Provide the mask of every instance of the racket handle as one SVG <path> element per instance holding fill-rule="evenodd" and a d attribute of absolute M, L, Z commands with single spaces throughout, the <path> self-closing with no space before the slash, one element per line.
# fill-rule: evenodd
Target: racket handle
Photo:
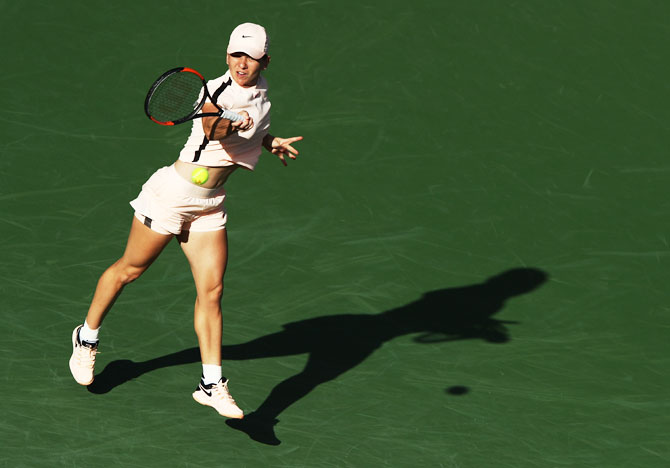
<path fill-rule="evenodd" d="M 239 121 L 244 119 L 242 116 L 234 112 L 225 109 L 221 112 L 220 117 L 226 119 L 233 121 Z"/>

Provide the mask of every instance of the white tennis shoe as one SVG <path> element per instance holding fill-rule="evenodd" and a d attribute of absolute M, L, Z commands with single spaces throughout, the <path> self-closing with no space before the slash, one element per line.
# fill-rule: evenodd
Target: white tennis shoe
<path fill-rule="evenodd" d="M 94 379 L 94 371 L 96 355 L 98 352 L 98 343 L 92 344 L 80 341 L 79 332 L 83 325 L 79 325 L 74 330 L 72 334 L 72 342 L 73 350 L 72 355 L 69 361 L 69 366 L 74 379 L 81 385 L 90 385 Z"/>
<path fill-rule="evenodd" d="M 235 401 L 230 394 L 228 387 L 229 380 L 220 380 L 215 384 L 204 385 L 202 379 L 193 395 L 194 400 L 203 405 L 213 407 L 220 415 L 231 418 L 238 419 L 242 419 L 244 415 L 243 411 L 238 407 Z"/>

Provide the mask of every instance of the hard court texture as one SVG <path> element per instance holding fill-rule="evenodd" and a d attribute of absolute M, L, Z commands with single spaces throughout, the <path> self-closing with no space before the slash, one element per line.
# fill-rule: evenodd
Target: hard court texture
<path fill-rule="evenodd" d="M 669 419 L 670 247 L 668 184 L 670 3 L 655 1 L 308 1 L 51 1 L 0 1 L 0 41 L 4 66 L 0 81 L 0 393 L 0 466 L 7 467 L 593 467 L 670 467 Z M 225 72 L 225 49 L 230 29 L 244 21 L 262 22 L 270 32 L 272 61 L 267 73 L 273 105 L 273 133 L 282 136 L 304 135 L 299 159 L 286 168 L 266 152 L 254 173 L 239 171 L 228 182 L 230 257 L 224 295 L 224 370 L 235 398 L 249 416 L 241 423 L 230 422 L 190 398 L 201 371 L 191 315 L 195 294 L 189 267 L 176 243 L 170 245 L 148 272 L 125 291 L 103 325 L 96 381 L 88 389 L 75 384 L 68 370 L 71 330 L 84 319 L 98 276 L 122 254 L 132 216 L 128 203 L 154 169 L 173 163 L 190 130 L 188 125 L 165 129 L 143 116 L 143 97 L 155 78 L 169 68 L 189 65 L 210 78 Z"/>

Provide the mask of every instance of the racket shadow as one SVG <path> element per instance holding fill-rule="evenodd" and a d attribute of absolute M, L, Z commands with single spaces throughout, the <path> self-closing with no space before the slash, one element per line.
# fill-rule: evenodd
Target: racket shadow
<path fill-rule="evenodd" d="M 258 408 L 241 420 L 226 420 L 229 426 L 244 432 L 252 439 L 268 445 L 280 444 L 274 433 L 274 426 L 283 411 L 307 395 L 316 387 L 334 379 L 357 366 L 386 342 L 404 335 L 413 335 L 416 343 L 450 342 L 459 340 L 480 339 L 493 343 L 505 343 L 511 339 L 507 325 L 518 323 L 494 319 L 509 298 L 531 292 L 546 282 L 548 275 L 539 269 L 519 268 L 506 271 L 481 283 L 462 287 L 441 289 L 425 293 L 419 300 L 378 314 L 341 314 L 318 317 L 285 324 L 283 330 L 240 344 L 223 346 L 223 360 L 240 360 L 308 354 L 307 363 L 301 372 L 277 384 Z M 122 384 L 147 372 L 166 367 L 198 362 L 200 358 L 198 347 L 194 347 L 143 362 L 117 360 L 107 365 L 88 388 L 91 393 L 103 394 Z"/>

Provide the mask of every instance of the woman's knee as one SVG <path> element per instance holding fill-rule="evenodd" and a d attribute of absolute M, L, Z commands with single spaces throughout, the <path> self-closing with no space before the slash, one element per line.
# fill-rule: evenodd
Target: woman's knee
<path fill-rule="evenodd" d="M 206 305 L 218 307 L 220 305 L 223 293 L 223 283 L 214 283 L 198 290 L 198 300 L 201 305 Z"/>
<path fill-rule="evenodd" d="M 122 260 L 117 261 L 113 267 L 115 278 L 116 276 L 117 281 L 124 285 L 131 283 L 137 279 L 146 271 L 147 267 L 141 266 L 142 267 L 129 264 Z"/>

